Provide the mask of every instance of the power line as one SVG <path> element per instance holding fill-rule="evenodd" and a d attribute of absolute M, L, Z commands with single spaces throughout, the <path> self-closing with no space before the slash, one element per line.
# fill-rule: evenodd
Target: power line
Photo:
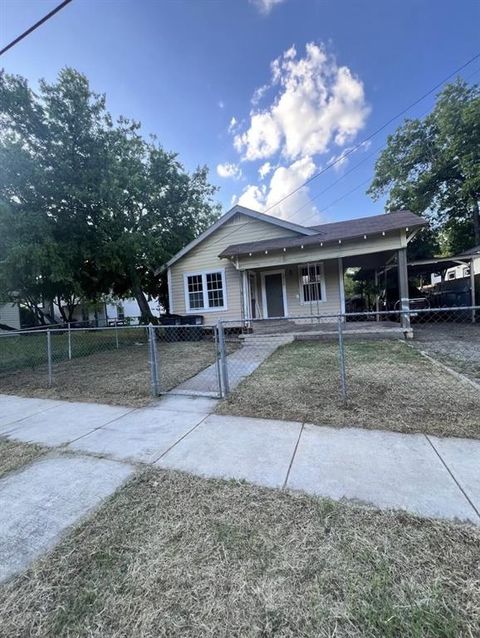
<path fill-rule="evenodd" d="M 47 14 L 28 29 L 0 50 L 0 56 L 2 55 L 14 46 L 47 21 L 73 0 L 64 0 L 63 2 Z"/>
<path fill-rule="evenodd" d="M 385 142 L 375 148 L 375 149 L 354 165 L 337 179 L 321 191 L 313 196 L 304 204 L 295 210 L 292 214 L 292 218 L 309 205 L 321 195 L 329 190 L 350 174 L 376 153 L 387 147 Z M 331 207 L 335 202 L 342 200 L 346 196 L 357 190 L 361 186 L 366 182 L 363 182 L 360 186 L 356 187 L 330 204 L 326 207 L 321 207 L 323 211 Z M 480 72 L 480 67 L 464 77 L 465 80 L 469 80 Z M 302 225 L 305 225 L 308 221 L 316 216 L 318 212 L 314 212 L 302 221 Z M 422 118 L 430 112 L 430 109 L 426 109 L 418 118 Z"/>
<path fill-rule="evenodd" d="M 428 91 L 390 119 L 361 141 L 345 152 L 333 161 L 329 163 L 321 170 L 306 180 L 300 185 L 284 196 L 274 204 L 265 209 L 263 212 L 267 212 L 278 206 L 302 188 L 323 174 L 328 170 L 346 158 L 386 128 L 393 122 L 434 92 L 454 76 L 475 61 L 480 58 L 480 52 L 479 52 L 459 67 L 452 72 L 445 78 L 434 86 Z"/>

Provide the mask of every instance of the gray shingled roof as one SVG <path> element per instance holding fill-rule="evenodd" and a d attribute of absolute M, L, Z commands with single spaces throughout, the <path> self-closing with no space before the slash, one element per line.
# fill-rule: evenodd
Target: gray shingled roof
<path fill-rule="evenodd" d="M 460 256 L 474 256 L 478 254 L 480 255 L 480 245 L 478 245 L 470 249 L 463 251 L 458 255 Z"/>
<path fill-rule="evenodd" d="M 344 240 L 407 228 L 415 228 L 425 225 L 426 221 L 409 211 L 397 211 L 390 213 L 319 225 L 310 228 L 317 231 L 315 235 L 294 237 L 285 237 L 230 245 L 220 253 L 219 257 L 228 257 L 269 250 L 278 250 L 300 246 L 312 246 L 321 243 L 336 242 Z"/>

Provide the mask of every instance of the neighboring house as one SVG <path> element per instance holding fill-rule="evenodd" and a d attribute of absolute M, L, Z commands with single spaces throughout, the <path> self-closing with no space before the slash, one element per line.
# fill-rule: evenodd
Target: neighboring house
<path fill-rule="evenodd" d="M 310 227 L 303 226 L 236 205 L 201 235 L 176 254 L 159 272 L 167 269 L 170 313 L 204 315 L 206 325 L 214 325 L 219 319 L 243 321 L 255 318 L 299 317 L 309 315 L 345 312 L 344 271 L 352 267 L 383 268 L 387 261 L 397 258 L 401 295 L 405 306 L 408 302 L 408 290 L 406 246 L 415 233 L 426 222 L 408 210 Z"/>
<path fill-rule="evenodd" d="M 127 323 L 131 325 L 135 325 L 139 323 L 139 319 L 141 315 L 140 309 L 135 298 L 128 298 L 126 299 L 104 302 L 85 304 L 79 304 L 75 309 L 73 316 L 73 321 L 78 322 L 89 322 L 101 327 L 110 325 Z M 155 316 L 159 316 L 160 310 L 158 301 L 148 301 L 150 309 Z"/>
<path fill-rule="evenodd" d="M 19 329 L 21 328 L 19 307 L 15 304 L 9 303 L 0 303 L 0 332 L 2 329 L 1 324 L 15 329 Z"/>

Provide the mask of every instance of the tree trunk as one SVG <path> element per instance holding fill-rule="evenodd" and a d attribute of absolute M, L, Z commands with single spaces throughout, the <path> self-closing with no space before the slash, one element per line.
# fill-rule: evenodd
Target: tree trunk
<path fill-rule="evenodd" d="M 134 294 L 140 309 L 141 317 L 141 323 L 156 323 L 156 319 L 153 314 L 150 308 L 147 300 L 143 291 L 138 283 L 134 283 L 132 287 Z"/>
<path fill-rule="evenodd" d="M 475 242 L 475 246 L 480 245 L 480 215 L 479 204 L 476 200 L 473 205 L 472 215 L 473 219 L 473 225 Z"/>
<path fill-rule="evenodd" d="M 67 323 L 67 317 L 65 313 L 64 309 L 62 306 L 62 301 L 60 297 L 61 296 L 57 296 L 57 303 L 59 310 L 60 313 L 64 322 Z"/>

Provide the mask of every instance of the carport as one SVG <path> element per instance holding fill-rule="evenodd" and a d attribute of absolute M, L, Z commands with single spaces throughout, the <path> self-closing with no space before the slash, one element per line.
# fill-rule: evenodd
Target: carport
<path fill-rule="evenodd" d="M 445 273 L 448 269 L 459 265 L 469 267 L 470 301 L 471 307 L 475 306 L 477 297 L 476 290 L 476 265 L 477 259 L 480 265 L 480 245 L 454 256 L 450 257 L 439 257 L 419 260 L 415 260 L 408 262 L 408 269 L 409 275 L 414 275 L 420 277 L 429 277 L 433 274 L 440 272 Z M 472 323 L 476 322 L 476 310 L 472 307 L 471 316 Z M 442 281 L 445 275 L 443 273 Z"/>

